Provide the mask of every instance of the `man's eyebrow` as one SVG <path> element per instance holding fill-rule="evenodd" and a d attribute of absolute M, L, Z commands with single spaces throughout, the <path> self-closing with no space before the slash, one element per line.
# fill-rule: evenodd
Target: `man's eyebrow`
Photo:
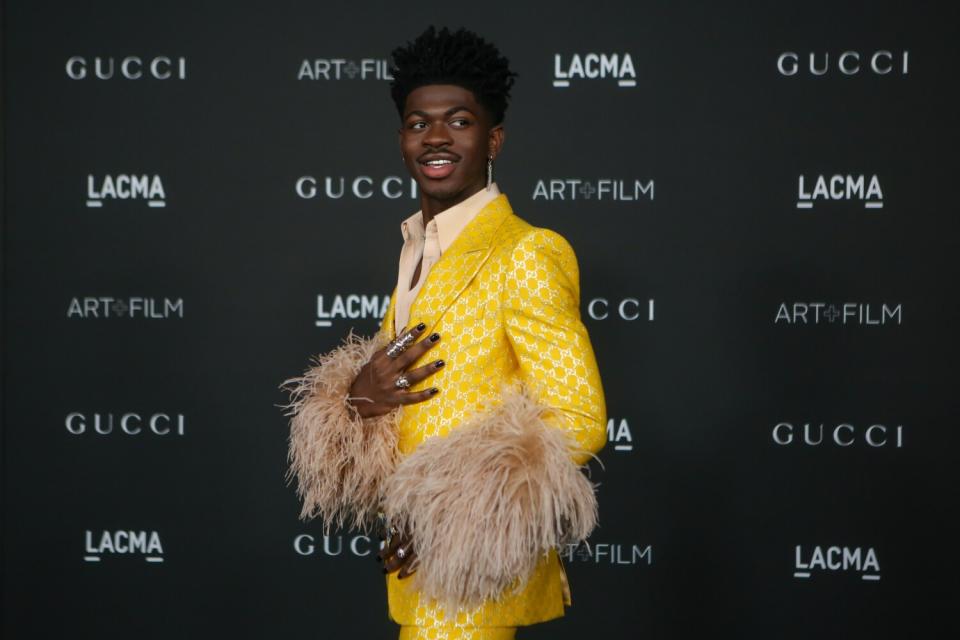
<path fill-rule="evenodd" d="M 466 106 L 458 105 L 447 110 L 443 115 L 446 117 L 451 115 L 459 111 L 463 110 L 467 111 L 472 114 L 475 115 L 473 111 Z M 410 112 L 407 116 L 408 117 L 415 115 L 417 115 L 425 117 L 429 117 L 429 114 L 421 110 L 415 110 Z"/>

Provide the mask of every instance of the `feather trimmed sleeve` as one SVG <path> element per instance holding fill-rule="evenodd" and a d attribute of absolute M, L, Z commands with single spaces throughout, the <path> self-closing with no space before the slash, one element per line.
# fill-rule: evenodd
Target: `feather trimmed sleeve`
<path fill-rule="evenodd" d="M 301 520 L 321 517 L 326 533 L 332 525 L 369 532 L 378 520 L 384 480 L 395 470 L 399 454 L 397 448 L 399 407 L 381 416 L 362 419 L 348 400 L 350 388 L 360 370 L 388 340 L 383 330 L 370 337 L 359 336 L 351 330 L 341 345 L 326 353 L 313 357 L 304 375 L 286 380 L 280 386 L 289 393 L 289 403 L 283 406 L 289 422 L 287 485 L 296 478 L 298 496 L 302 499 Z"/>
<path fill-rule="evenodd" d="M 566 419 L 535 399 L 522 385 L 503 389 L 500 403 L 479 413 L 444 437 L 429 438 L 400 463 L 385 485 L 384 506 L 387 522 L 413 532 L 414 551 L 420 563 L 410 579 L 421 593 L 438 601 L 446 609 L 473 608 L 488 599 L 500 597 L 507 589 L 518 591 L 526 584 L 540 558 L 550 550 L 587 538 L 597 522 L 597 506 L 593 485 L 572 459 L 578 448 L 566 431 L 555 428 L 546 418 Z"/>

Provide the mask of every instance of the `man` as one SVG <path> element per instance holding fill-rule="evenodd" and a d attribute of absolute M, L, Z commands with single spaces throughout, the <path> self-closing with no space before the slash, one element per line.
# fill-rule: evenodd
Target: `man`
<path fill-rule="evenodd" d="M 316 359 L 302 377 L 289 379 L 291 430 L 288 480 L 297 477 L 303 519 L 320 516 L 325 523 L 368 530 L 382 520 L 390 537 L 379 555 L 385 565 L 390 618 L 402 625 L 400 638 L 513 638 L 517 627 L 560 617 L 571 600 L 558 549 L 586 538 L 596 523 L 597 507 L 593 488 L 580 467 L 606 444 L 606 405 L 594 353 L 579 312 L 579 273 L 575 254 L 567 241 L 553 230 L 535 227 L 518 217 L 492 179 L 493 163 L 504 145 L 503 120 L 514 75 L 497 49 L 470 31 L 429 28 L 411 43 L 394 50 L 391 92 L 401 118 L 399 141 L 402 158 L 421 191 L 421 210 L 403 220 L 398 281 L 379 331 L 368 339 L 350 333 L 341 346 Z"/>

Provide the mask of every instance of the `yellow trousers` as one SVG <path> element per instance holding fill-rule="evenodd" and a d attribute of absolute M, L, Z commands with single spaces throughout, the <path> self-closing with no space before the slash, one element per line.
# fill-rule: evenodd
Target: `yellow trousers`
<path fill-rule="evenodd" d="M 429 626 L 401 626 L 399 640 L 514 640 L 517 627 L 483 627 L 461 626 L 454 624 L 438 624 Z"/>

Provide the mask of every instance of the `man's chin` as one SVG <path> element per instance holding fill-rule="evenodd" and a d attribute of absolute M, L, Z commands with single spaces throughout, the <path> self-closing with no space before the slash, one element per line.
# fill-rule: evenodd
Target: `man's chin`
<path fill-rule="evenodd" d="M 445 181 L 432 181 L 425 184 L 419 184 L 418 186 L 422 194 L 432 199 L 440 201 L 453 199 L 461 193 L 466 185 L 458 184 L 453 184 L 447 185 L 442 183 Z"/>

